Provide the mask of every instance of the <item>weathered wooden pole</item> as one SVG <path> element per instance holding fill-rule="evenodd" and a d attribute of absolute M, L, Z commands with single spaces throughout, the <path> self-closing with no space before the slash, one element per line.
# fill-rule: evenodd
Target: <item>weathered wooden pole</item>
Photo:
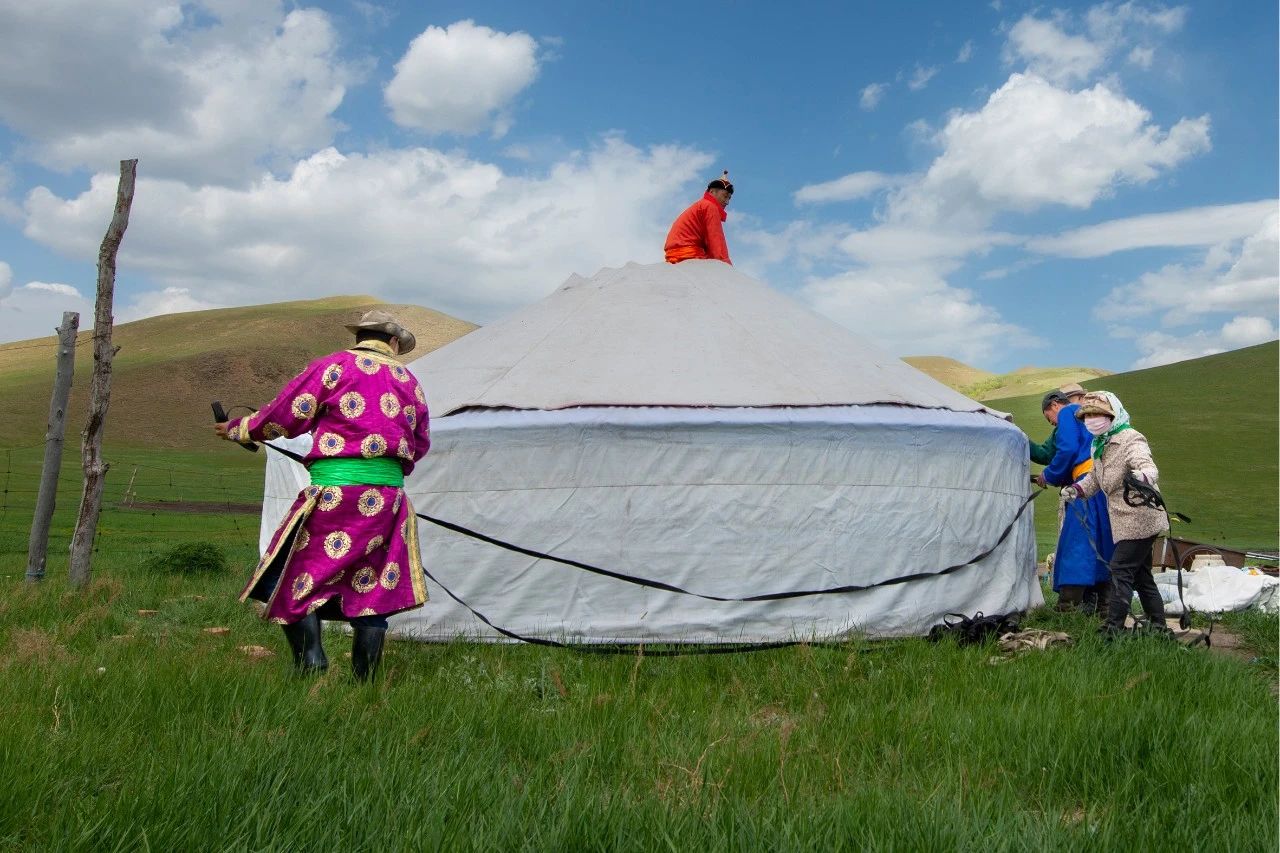
<path fill-rule="evenodd" d="M 54 384 L 51 398 L 42 472 L 29 541 L 26 581 L 34 583 L 44 579 L 49 532 L 56 501 L 56 493 L 64 442 L 66 406 L 72 383 L 74 368 L 75 345 L 79 322 L 79 312 L 64 312 L 61 326 L 57 329 L 59 340 Z"/>
<path fill-rule="evenodd" d="M 110 400 L 112 361 L 116 351 L 112 346 L 112 314 L 117 252 L 127 227 L 134 194 L 137 161 L 121 160 L 117 197 L 113 216 L 101 246 L 99 256 L 93 340 L 94 350 L 94 367 L 90 389 L 89 417 L 82 435 L 83 490 L 78 519 L 71 544 L 69 579 L 73 588 L 84 588 L 90 580 L 92 548 L 100 512 L 107 465 L 101 458 L 102 436 Z"/>

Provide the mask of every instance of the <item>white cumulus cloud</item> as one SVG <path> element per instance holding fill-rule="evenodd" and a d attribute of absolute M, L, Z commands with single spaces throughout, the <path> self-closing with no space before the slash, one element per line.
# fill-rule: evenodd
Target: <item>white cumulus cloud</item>
<path fill-rule="evenodd" d="M 917 65 L 911 75 L 907 83 L 909 89 L 913 91 L 919 91 L 926 87 L 930 80 L 937 74 L 939 69 L 935 66 L 927 67 Z"/>
<path fill-rule="evenodd" d="M 124 158 L 139 157 L 145 174 L 234 183 L 243 181 L 277 159 L 306 154 L 329 143 L 339 126 L 332 116 L 359 71 L 338 57 L 338 37 L 328 15 L 317 9 L 295 8 L 286 11 L 280 0 L 198 0 L 188 3 L 147 0 L 61 0 L 57 2 L 0 4 L 0 119 L 28 138 L 22 153 L 54 168 L 108 169 Z"/>
<path fill-rule="evenodd" d="M 208 305 L 245 304 L 346 293 L 364 293 L 426 305 L 480 322 L 545 295 L 573 272 L 592 274 L 602 266 L 658 260 L 672 213 L 690 200 L 690 186 L 712 162 L 705 152 L 671 145 L 639 149 L 613 135 L 539 173 L 510 175 L 498 166 L 457 153 L 419 147 L 354 155 L 328 148 L 302 161 L 285 177 L 266 176 L 247 188 L 195 186 L 140 177 L 130 226 L 120 253 L 120 265 L 147 275 L 170 292 L 141 297 L 136 312 L 193 299 Z M 86 193 L 66 199 L 41 186 L 26 198 L 26 236 L 75 258 L 94 258 L 114 200 L 116 176 L 96 175 Z"/>
<path fill-rule="evenodd" d="M 1039 341 L 1020 327 L 1003 321 L 998 311 L 982 303 L 971 291 L 950 286 L 935 266 L 871 267 L 808 280 L 799 293 L 814 309 L 899 355 L 945 353 L 969 362 L 983 362 L 1000 347 L 1035 346 Z"/>
<path fill-rule="evenodd" d="M 895 206 L 898 214 L 941 221 L 958 217 L 988 216 L 998 210 L 1027 211 L 1051 204 L 1084 209 L 1122 183 L 1146 183 L 1192 156 L 1210 149 L 1208 117 L 1183 118 L 1166 131 L 1151 123 L 1151 115 L 1138 104 L 1101 83 L 1082 91 L 1065 90 L 1034 74 L 1013 74 L 977 112 L 955 111 L 935 139 L 944 149 L 918 184 L 905 188 Z"/>
<path fill-rule="evenodd" d="M 1136 248 L 1207 246 L 1247 237 L 1255 232 L 1259 224 L 1280 208 L 1280 200 L 1264 200 L 1256 202 L 1205 206 L 1170 212 L 1129 217 L 1071 230 L 1054 236 L 1034 238 L 1027 242 L 1028 249 L 1048 254 L 1081 258 L 1097 257 Z"/>
<path fill-rule="evenodd" d="M 1025 15 L 1008 28 L 1004 56 L 1006 63 L 1021 65 L 1033 73 L 1059 84 L 1082 83 L 1103 72 L 1114 57 L 1126 54 L 1128 62 L 1142 68 L 1151 68 L 1159 39 L 1181 29 L 1186 19 L 1186 7 L 1149 6 L 1136 2 L 1104 3 L 1093 6 L 1079 19 L 1061 10 L 1044 19 L 1033 13 Z"/>
<path fill-rule="evenodd" d="M 128 322 L 154 316 L 211 309 L 225 306 L 218 303 L 201 299 L 193 295 L 190 289 L 185 287 L 167 287 L 157 291 L 148 291 L 134 296 L 120 313 L 117 322 Z"/>
<path fill-rule="evenodd" d="M 32 281 L 23 286 L 21 290 L 46 293 L 65 296 L 75 299 L 83 299 L 82 295 L 76 287 L 61 283 L 49 283 L 37 281 Z"/>
<path fill-rule="evenodd" d="M 863 171 L 846 175 L 831 181 L 804 186 L 795 192 L 793 197 L 796 204 L 807 204 L 846 201 L 862 198 L 901 183 L 904 179 L 900 176 L 871 171 Z"/>
<path fill-rule="evenodd" d="M 1263 317 L 1241 316 L 1228 321 L 1221 328 L 1197 331 L 1181 335 L 1174 335 L 1163 332 L 1148 332 L 1137 337 L 1135 343 L 1141 355 L 1132 365 L 1135 370 L 1216 354 L 1277 339 L 1277 331 L 1271 320 Z"/>
<path fill-rule="evenodd" d="M 879 104 L 883 98 L 888 88 L 887 84 L 883 83 L 870 83 L 861 90 L 860 97 L 860 105 L 862 109 L 870 111 L 875 109 Z"/>
<path fill-rule="evenodd" d="M 1095 307 L 1095 317 L 1110 327 L 1113 336 L 1133 339 L 1142 355 L 1135 366 L 1150 366 L 1259 343 L 1275 338 L 1275 324 L 1280 317 L 1280 214 L 1272 209 L 1245 239 L 1229 239 L 1209 248 L 1197 263 L 1168 264 L 1112 291 Z"/>
<path fill-rule="evenodd" d="M 72 311 L 80 313 L 80 327 L 82 331 L 93 326 L 93 304 L 82 296 L 76 288 L 65 284 L 34 281 L 18 287 L 12 287 L 12 274 L 7 264 L 0 262 L 0 341 L 22 340 L 54 334 L 62 319 L 63 312 Z M 6 296 L 6 276 L 8 280 L 8 292 Z"/>
<path fill-rule="evenodd" d="M 1198 323 L 1207 314 L 1233 313 L 1238 315 L 1275 317 L 1280 296 L 1280 215 L 1273 211 L 1258 223 L 1253 233 L 1241 240 L 1228 240 L 1210 248 L 1198 263 L 1170 264 L 1141 276 L 1135 281 L 1116 288 L 1101 301 L 1096 309 L 1097 318 L 1116 325 L 1153 319 L 1164 327 L 1175 327 Z"/>
<path fill-rule="evenodd" d="M 539 69 L 538 44 L 533 38 L 524 32 L 503 33 L 465 19 L 443 28 L 431 26 L 415 38 L 396 66 L 396 73 L 383 93 L 396 123 L 432 134 L 447 133 L 469 134 L 488 129 L 496 136 L 503 136 L 511 125 L 510 105 L 515 97 L 535 80 Z"/>

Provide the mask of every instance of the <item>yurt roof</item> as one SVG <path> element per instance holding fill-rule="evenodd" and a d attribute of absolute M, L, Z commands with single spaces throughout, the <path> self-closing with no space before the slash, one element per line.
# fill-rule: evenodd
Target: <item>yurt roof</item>
<path fill-rule="evenodd" d="M 893 404 L 968 412 L 989 410 L 883 351 L 850 330 L 812 312 L 799 303 L 721 262 L 695 260 L 673 265 L 663 263 L 603 269 L 589 279 L 574 275 L 547 297 L 495 323 L 480 328 L 412 363 L 412 370 L 424 383 L 432 416 L 438 417 L 473 408 L 551 410 L 582 406 L 758 407 Z"/>

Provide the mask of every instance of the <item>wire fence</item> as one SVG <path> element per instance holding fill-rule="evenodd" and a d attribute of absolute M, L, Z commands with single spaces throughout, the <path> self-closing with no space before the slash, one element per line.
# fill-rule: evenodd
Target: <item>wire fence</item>
<path fill-rule="evenodd" d="M 247 559 L 257 552 L 263 488 L 261 467 L 228 466 L 169 463 L 152 455 L 136 453 L 106 456 L 110 467 L 105 482 L 101 513 L 94 545 L 95 552 L 127 560 L 140 560 L 157 551 L 185 541 L 207 541 L 220 545 L 237 559 Z M 0 560 L 9 568 L 25 560 L 41 475 L 44 443 L 0 450 Z M 51 559 L 68 548 L 77 519 L 83 484 L 79 455 L 66 453 L 59 473 L 56 506 L 51 525 L 48 552 Z"/>

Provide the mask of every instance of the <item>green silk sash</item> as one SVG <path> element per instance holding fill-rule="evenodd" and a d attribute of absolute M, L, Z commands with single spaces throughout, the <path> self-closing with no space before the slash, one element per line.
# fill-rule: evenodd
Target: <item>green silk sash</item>
<path fill-rule="evenodd" d="M 311 484 L 318 486 L 371 485 L 403 487 L 404 475 L 400 462 L 394 458 L 379 457 L 370 459 L 360 458 L 335 458 L 314 460 L 309 467 Z"/>

